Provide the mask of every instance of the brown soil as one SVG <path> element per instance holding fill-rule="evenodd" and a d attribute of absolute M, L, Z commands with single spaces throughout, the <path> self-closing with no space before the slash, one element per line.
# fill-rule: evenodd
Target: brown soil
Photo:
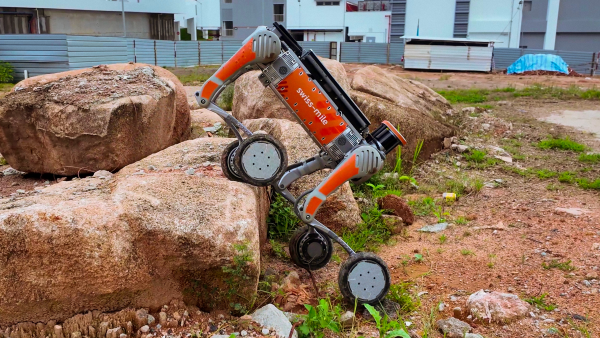
<path fill-rule="evenodd" d="M 583 88 L 589 88 L 600 87 L 600 77 L 589 77 L 589 74 L 584 77 L 578 77 L 547 75 L 508 75 L 500 73 L 478 73 L 456 72 L 446 72 L 434 71 L 426 72 L 422 71 L 404 70 L 401 66 L 393 65 L 376 65 L 387 71 L 402 77 L 418 81 L 434 89 L 467 89 L 471 88 L 490 89 L 510 87 L 514 87 L 518 89 L 524 88 L 536 84 L 543 84 L 546 86 L 568 87 L 574 85 Z M 351 78 L 356 71 L 365 66 L 362 64 L 344 64 L 346 70 Z"/>

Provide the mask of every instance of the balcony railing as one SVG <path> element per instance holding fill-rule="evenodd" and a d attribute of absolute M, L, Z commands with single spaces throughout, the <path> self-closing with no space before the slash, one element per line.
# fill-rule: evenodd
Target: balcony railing
<path fill-rule="evenodd" d="M 284 20 L 284 14 L 274 14 L 274 21 L 277 22 L 283 22 Z"/>

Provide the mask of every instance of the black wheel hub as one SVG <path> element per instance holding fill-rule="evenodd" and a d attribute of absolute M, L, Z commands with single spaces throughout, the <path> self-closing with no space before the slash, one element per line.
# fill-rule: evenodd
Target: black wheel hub
<path fill-rule="evenodd" d="M 300 257 L 303 263 L 310 266 L 317 266 L 321 264 L 327 257 L 328 252 L 330 249 L 326 240 L 319 235 L 319 234 L 315 232 L 313 233 L 308 233 L 302 238 L 298 244 Z"/>

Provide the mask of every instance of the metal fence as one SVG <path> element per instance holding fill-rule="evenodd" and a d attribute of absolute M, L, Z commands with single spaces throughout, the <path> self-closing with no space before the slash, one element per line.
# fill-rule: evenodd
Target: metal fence
<path fill-rule="evenodd" d="M 0 60 L 10 62 L 15 70 L 15 79 L 19 80 L 23 78 L 25 69 L 32 76 L 90 67 L 95 65 L 132 62 L 145 63 L 166 67 L 188 67 L 198 65 L 211 65 L 225 63 L 241 46 L 241 41 L 171 41 L 109 37 L 73 36 L 45 34 L 41 35 L 0 35 Z M 307 49 L 311 49 L 318 55 L 325 58 L 333 58 L 345 63 L 391 64 L 403 64 L 404 45 L 400 43 L 377 43 L 347 42 L 341 43 L 322 41 L 304 41 L 299 44 Z M 594 53 L 584 52 L 527 49 L 505 48 L 494 48 L 493 70 L 504 70 L 522 55 L 536 53 L 560 55 L 570 67 L 580 73 L 589 74 L 594 65 Z"/>
<path fill-rule="evenodd" d="M 528 49 L 518 48 L 494 48 L 494 70 L 503 70 L 507 68 L 519 58 L 524 55 L 529 54 L 552 54 L 561 56 L 566 63 L 575 71 L 582 74 L 590 74 L 593 67 L 595 67 L 594 59 L 595 53 L 591 52 L 566 51 L 558 50 Z"/>

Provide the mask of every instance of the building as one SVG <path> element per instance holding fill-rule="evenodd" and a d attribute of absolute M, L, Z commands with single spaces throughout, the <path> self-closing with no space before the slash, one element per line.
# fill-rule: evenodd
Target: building
<path fill-rule="evenodd" d="M 141 38 L 165 40 L 175 40 L 179 30 L 174 19 L 175 15 L 189 10 L 189 0 L 174 0 L 166 1 L 144 0 L 0 0 L 0 34 L 57 34 L 103 36 Z M 125 20 L 122 19 L 125 12 Z"/>
<path fill-rule="evenodd" d="M 596 0 L 531 0 L 523 2 L 523 13 L 520 46 L 529 48 L 600 52 L 600 2 Z"/>
<path fill-rule="evenodd" d="M 221 40 L 243 40 L 260 25 L 270 25 L 274 22 L 278 22 L 285 26 L 298 41 L 353 41 L 376 42 L 388 42 L 391 19 L 390 0 L 359 1 L 353 2 L 344 0 L 332 1 L 308 0 L 220 0 L 221 6 Z"/>
<path fill-rule="evenodd" d="M 391 0 L 392 17 L 391 22 L 391 42 L 402 42 L 402 36 L 418 36 L 444 38 L 464 38 L 495 41 L 495 47 L 554 49 L 580 51 L 600 51 L 600 3 L 596 0 L 434 0 Z"/>
<path fill-rule="evenodd" d="M 175 15 L 175 22 L 179 22 L 181 28 L 186 28 L 186 32 L 190 35 L 188 40 L 195 40 L 199 39 L 210 40 L 218 40 L 221 33 L 221 23 L 220 16 L 221 12 L 220 7 L 220 0 L 187 0 L 186 4 L 187 8 L 184 13 Z"/>

